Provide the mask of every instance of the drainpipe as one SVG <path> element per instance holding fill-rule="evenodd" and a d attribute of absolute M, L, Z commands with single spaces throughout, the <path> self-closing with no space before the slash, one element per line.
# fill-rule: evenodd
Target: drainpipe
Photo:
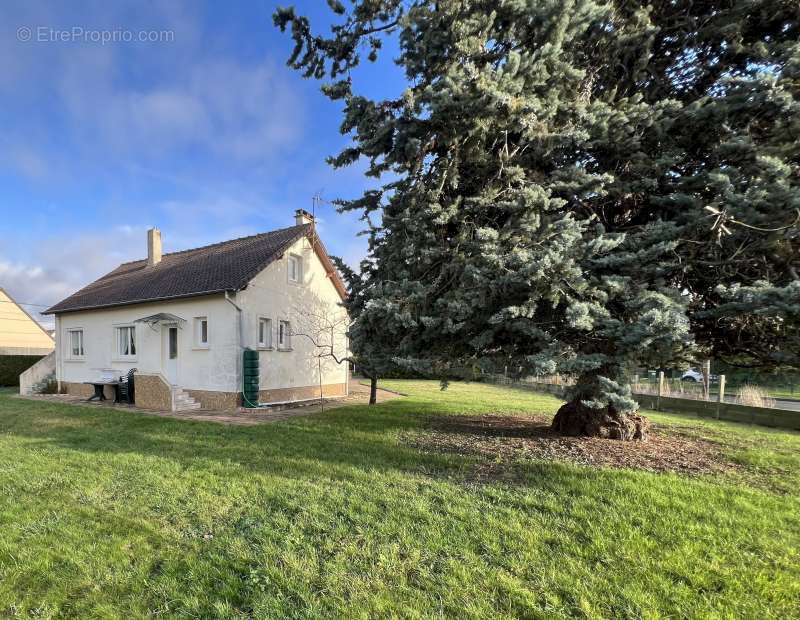
<path fill-rule="evenodd" d="M 237 346 L 238 350 L 236 366 L 236 374 L 237 392 L 242 383 L 243 361 L 242 356 L 244 338 L 243 340 L 243 331 L 242 308 L 234 302 L 232 298 L 229 295 L 229 291 L 226 290 L 224 294 L 225 300 L 231 304 L 237 311 Z"/>
<path fill-rule="evenodd" d="M 63 352 L 60 350 L 63 348 L 64 344 L 61 337 L 61 325 L 60 316 L 56 314 L 55 317 L 55 326 L 54 324 L 55 332 L 55 347 L 54 349 L 55 353 L 56 369 L 57 391 L 60 395 L 62 392 L 62 385 L 63 369 L 62 362 Z"/>

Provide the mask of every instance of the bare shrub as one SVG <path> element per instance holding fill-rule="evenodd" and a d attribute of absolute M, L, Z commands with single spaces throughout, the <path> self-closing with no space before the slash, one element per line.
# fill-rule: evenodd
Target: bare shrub
<path fill-rule="evenodd" d="M 631 384 L 632 393 L 656 395 L 658 394 L 658 379 L 651 381 L 639 381 Z M 669 381 L 665 379 L 661 395 L 667 397 L 671 396 L 672 390 Z"/>
<path fill-rule="evenodd" d="M 575 381 L 574 377 L 571 377 L 559 374 L 555 374 L 542 377 L 543 378 L 538 379 L 538 382 L 547 384 L 552 385 L 565 386 L 569 386 L 574 385 Z"/>
<path fill-rule="evenodd" d="M 761 407 L 774 408 L 776 404 L 775 399 L 771 398 L 765 390 L 756 385 L 745 384 L 739 388 L 736 399 L 739 404 L 756 407 Z"/>
<path fill-rule="evenodd" d="M 45 394 L 58 394 L 58 382 L 54 379 L 49 379 L 44 384 L 42 388 L 40 393 Z"/>

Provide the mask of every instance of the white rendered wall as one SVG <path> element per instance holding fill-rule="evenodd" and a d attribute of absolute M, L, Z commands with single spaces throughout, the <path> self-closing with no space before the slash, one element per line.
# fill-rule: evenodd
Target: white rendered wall
<path fill-rule="evenodd" d="M 165 374 L 162 365 L 163 328 L 152 329 L 143 323 L 135 323 L 137 352 L 135 360 L 120 359 L 117 353 L 117 327 L 134 324 L 134 320 L 161 312 L 173 314 L 187 320 L 178 334 L 177 386 L 188 389 L 232 392 L 241 391 L 240 362 L 242 346 L 260 350 L 262 390 L 298 387 L 317 386 L 320 381 L 317 353 L 322 352 L 306 337 L 296 333 L 291 337 L 291 351 L 278 349 L 278 322 L 289 319 L 293 330 L 307 333 L 320 342 L 330 342 L 329 329 L 319 334 L 320 322 L 315 316 L 335 324 L 334 349 L 339 359 L 346 354 L 346 314 L 339 304 L 341 299 L 308 240 L 303 239 L 254 278 L 245 290 L 231 298 L 242 310 L 241 331 L 236 309 L 221 295 L 131 305 L 108 309 L 59 314 L 56 318 L 57 333 L 56 364 L 58 379 L 63 382 L 81 382 L 101 379 L 104 370 L 112 370 L 118 376 L 135 367 L 140 372 L 155 372 Z M 321 358 L 322 384 L 341 384 L 347 381 L 347 364 Z M 84 359 L 70 360 L 68 330 L 81 327 L 84 333 Z M 272 349 L 258 347 L 258 319 L 262 317 L 272 319 Z M 208 317 L 209 344 L 207 348 L 196 346 L 194 317 Z M 290 253 L 302 257 L 302 283 L 289 283 L 287 266 Z"/>
<path fill-rule="evenodd" d="M 57 322 L 57 371 L 59 381 L 80 382 L 100 379 L 104 369 L 113 370 L 118 376 L 135 367 L 140 372 L 156 372 L 164 374 L 162 364 L 163 328 L 158 326 L 154 329 L 143 323 L 133 323 L 137 319 L 162 312 L 173 314 L 187 320 L 178 331 L 177 384 L 181 388 L 232 392 L 239 390 L 238 367 L 239 349 L 236 310 L 221 294 L 170 301 L 138 304 L 108 309 L 59 314 Z M 123 359 L 117 355 L 117 327 L 134 324 L 136 331 L 136 359 Z M 84 335 L 84 359 L 70 360 L 68 329 L 82 327 Z M 208 347 L 202 348 L 194 339 L 194 317 L 208 317 Z"/>
<path fill-rule="evenodd" d="M 321 364 L 323 385 L 347 383 L 348 372 L 346 363 L 337 364 L 332 358 L 318 358 L 316 354 L 324 351 L 315 347 L 310 339 L 296 332 L 291 338 L 291 350 L 285 351 L 278 348 L 278 324 L 281 319 L 290 321 L 293 332 L 301 331 L 310 335 L 318 342 L 331 342 L 330 330 L 320 330 L 324 323 L 336 323 L 333 338 L 335 352 L 340 359 L 346 354 L 346 313 L 340 305 L 341 299 L 317 255 L 306 238 L 295 243 L 281 258 L 270 265 L 253 279 L 246 289 L 237 294 L 236 301 L 242 309 L 243 345 L 260 351 L 260 390 L 296 387 L 317 386 L 320 382 L 318 360 Z M 258 321 L 260 317 L 272 319 L 272 349 L 260 348 L 258 344 Z M 288 261 L 291 254 L 302 257 L 302 283 L 290 283 L 288 275 Z"/>

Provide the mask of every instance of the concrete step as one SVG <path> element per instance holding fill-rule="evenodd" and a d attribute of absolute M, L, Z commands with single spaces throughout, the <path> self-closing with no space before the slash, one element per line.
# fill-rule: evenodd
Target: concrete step
<path fill-rule="evenodd" d="M 201 404 L 180 388 L 173 388 L 173 400 L 176 411 L 184 411 L 197 409 L 201 409 Z"/>
<path fill-rule="evenodd" d="M 176 404 L 175 411 L 183 411 L 199 409 L 201 408 L 201 403 L 197 402 L 187 403 Z"/>

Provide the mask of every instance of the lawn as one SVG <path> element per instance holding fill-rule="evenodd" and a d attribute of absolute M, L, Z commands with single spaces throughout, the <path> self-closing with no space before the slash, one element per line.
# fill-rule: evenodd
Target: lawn
<path fill-rule="evenodd" d="M 774 398 L 797 400 L 800 400 L 800 386 L 793 389 L 787 388 L 767 388 L 766 390 L 768 394 Z"/>
<path fill-rule="evenodd" d="M 736 467 L 719 473 L 691 475 L 596 467 L 514 453 L 510 456 L 421 450 L 416 440 L 431 435 L 432 421 L 484 414 L 521 417 L 554 413 L 556 399 L 519 390 L 476 384 L 453 384 L 443 393 L 435 382 L 395 381 L 385 384 L 408 396 L 373 407 L 354 406 L 274 424 L 236 427 L 21 400 L 4 391 L 0 401 L 0 617 L 360 617 L 649 617 L 789 618 L 800 614 L 800 434 L 654 413 L 650 419 L 671 436 L 701 439 L 718 448 Z M 507 474 L 484 481 L 475 474 L 488 466 Z"/>

